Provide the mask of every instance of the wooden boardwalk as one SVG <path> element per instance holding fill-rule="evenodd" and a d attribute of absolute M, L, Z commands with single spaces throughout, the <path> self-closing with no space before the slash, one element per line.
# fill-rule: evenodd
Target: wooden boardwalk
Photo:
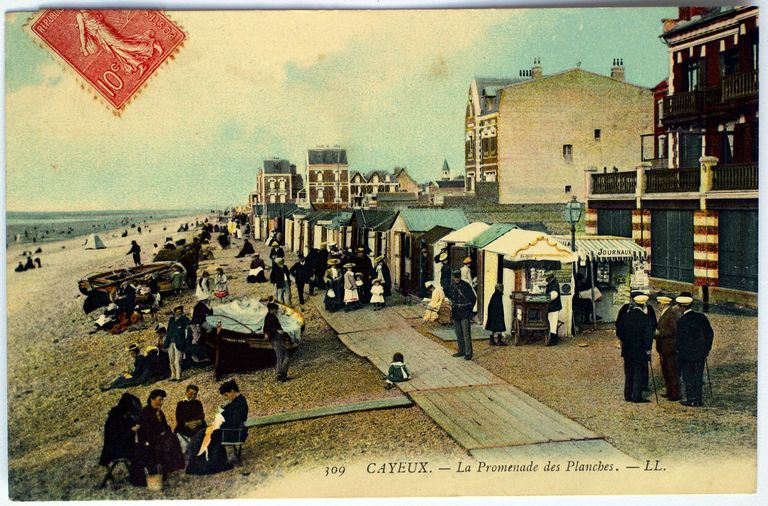
<path fill-rule="evenodd" d="M 523 459 L 609 459 L 613 462 L 631 463 L 632 459 L 609 444 L 597 434 L 548 407 L 475 363 L 451 356 L 451 350 L 422 335 L 413 328 L 413 307 L 403 306 L 389 307 L 377 312 L 367 308 L 350 312 L 327 313 L 319 300 L 315 305 L 328 323 L 339 335 L 340 340 L 353 352 L 370 360 L 379 370 L 386 373 L 394 352 L 402 352 L 413 378 L 397 385 L 442 428 L 476 458 L 491 461 L 505 461 Z"/>

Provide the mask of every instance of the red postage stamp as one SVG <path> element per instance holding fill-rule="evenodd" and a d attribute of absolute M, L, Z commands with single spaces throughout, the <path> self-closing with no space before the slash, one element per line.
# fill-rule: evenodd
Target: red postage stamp
<path fill-rule="evenodd" d="M 149 78 L 176 50 L 186 38 L 186 34 L 174 23 L 159 11 L 149 10 L 81 10 L 49 9 L 39 14 L 30 26 L 33 33 L 41 39 L 85 80 L 92 85 L 101 96 L 117 110 L 121 110 Z"/>

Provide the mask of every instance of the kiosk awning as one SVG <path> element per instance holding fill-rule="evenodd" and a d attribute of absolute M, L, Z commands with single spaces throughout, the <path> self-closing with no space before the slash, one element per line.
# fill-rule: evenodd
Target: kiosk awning
<path fill-rule="evenodd" d="M 478 236 L 490 228 L 490 225 L 482 222 L 473 222 L 454 231 L 439 239 L 442 241 L 448 243 L 464 243 Z"/>
<path fill-rule="evenodd" d="M 586 259 L 593 261 L 602 261 L 635 259 L 642 260 L 646 258 L 647 254 L 646 250 L 631 239 L 622 237 L 612 236 L 576 236 L 576 247 L 579 258 Z M 570 248 L 571 244 L 571 238 L 567 236 L 553 236 L 555 240 L 567 247 Z"/>
<path fill-rule="evenodd" d="M 570 249 L 547 234 L 540 232 L 517 229 L 513 229 L 481 249 L 494 253 L 504 255 L 505 259 L 513 262 L 536 261 L 551 261 L 563 263 L 573 263 L 579 259 Z"/>

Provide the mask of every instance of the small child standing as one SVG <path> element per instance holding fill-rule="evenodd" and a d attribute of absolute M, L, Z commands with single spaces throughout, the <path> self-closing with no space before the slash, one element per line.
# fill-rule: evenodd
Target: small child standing
<path fill-rule="evenodd" d="M 378 310 L 382 309 L 385 305 L 384 293 L 384 289 L 381 285 L 381 280 L 377 278 L 373 280 L 373 285 L 371 288 L 371 295 L 370 302 L 376 306 L 374 310 Z"/>
<path fill-rule="evenodd" d="M 387 373 L 385 388 L 390 389 L 394 387 L 394 383 L 406 381 L 410 380 L 411 376 L 404 363 L 404 356 L 398 352 L 393 355 L 393 361 L 390 365 Z"/>

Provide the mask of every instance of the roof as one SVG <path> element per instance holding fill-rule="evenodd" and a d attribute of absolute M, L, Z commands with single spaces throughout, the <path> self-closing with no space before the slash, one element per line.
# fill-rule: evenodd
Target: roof
<path fill-rule="evenodd" d="M 480 101 L 481 114 L 487 114 L 497 111 L 500 99 L 500 94 L 498 90 L 509 85 L 530 80 L 527 78 L 498 78 L 476 77 L 475 80 Z M 489 105 L 484 98 L 492 98 Z"/>
<path fill-rule="evenodd" d="M 441 240 L 448 243 L 464 243 L 478 236 L 491 226 L 487 224 L 479 221 L 475 221 L 442 237 Z"/>
<path fill-rule="evenodd" d="M 330 229 L 337 229 L 342 227 L 348 225 L 351 218 L 353 214 L 351 211 L 340 211 L 331 218 L 331 224 L 327 227 Z"/>
<path fill-rule="evenodd" d="M 419 240 L 424 242 L 428 244 L 433 244 L 438 241 L 446 235 L 452 232 L 453 229 L 446 227 L 438 225 L 427 231 L 419 237 Z"/>
<path fill-rule="evenodd" d="M 514 262 L 531 261 L 555 261 L 563 263 L 572 263 L 577 261 L 578 257 L 565 246 L 550 236 L 540 232 L 517 229 L 512 229 L 494 241 L 485 246 L 482 250 L 504 255 L 508 259 Z"/>
<path fill-rule="evenodd" d="M 330 221 L 337 213 L 333 210 L 318 210 L 306 214 L 305 220 L 311 224 L 315 224 L 319 221 Z"/>
<path fill-rule="evenodd" d="M 737 8 L 733 6 L 721 6 L 719 7 L 713 7 L 704 14 L 693 16 L 690 20 L 680 21 L 671 29 L 663 33 L 661 37 L 665 38 L 693 28 L 699 25 L 707 23 L 713 20 L 733 13 Z"/>
<path fill-rule="evenodd" d="M 445 160 L 444 158 L 443 169 L 441 170 L 446 171 L 450 171 L 450 169 L 449 165 L 446 158 Z"/>
<path fill-rule="evenodd" d="M 437 225 L 445 226 L 454 230 L 465 226 L 469 223 L 462 209 L 446 209 L 420 208 L 418 209 L 405 209 L 400 211 L 400 215 L 403 219 L 407 228 L 412 232 L 424 232 L 432 228 Z"/>
<path fill-rule="evenodd" d="M 439 180 L 435 182 L 438 187 L 442 189 L 451 188 L 465 188 L 465 182 L 463 178 L 461 179 Z"/>
<path fill-rule="evenodd" d="M 336 148 L 334 149 L 310 149 L 308 152 L 308 164 L 348 164 L 346 150 Z"/>
<path fill-rule="evenodd" d="M 473 248 L 482 248 L 499 238 L 510 230 L 517 228 L 517 225 L 509 223 L 496 223 L 498 224 L 493 224 L 480 234 L 466 242 L 465 246 Z"/>
<path fill-rule="evenodd" d="M 393 210 L 362 210 L 358 209 L 354 211 L 354 219 L 360 228 L 376 231 L 384 231 L 389 230 L 397 217 L 398 212 Z"/>
<path fill-rule="evenodd" d="M 647 257 L 647 251 L 633 240 L 628 238 L 612 236 L 590 236 L 580 235 L 576 237 L 576 247 L 579 258 L 591 260 L 611 260 L 644 259 Z M 552 236 L 556 241 L 570 248 L 572 239 L 568 236 Z"/>
<path fill-rule="evenodd" d="M 376 198 L 377 202 L 386 201 L 408 201 L 412 200 L 414 201 L 418 200 L 418 196 L 413 192 L 381 192 L 376 194 Z"/>
<path fill-rule="evenodd" d="M 646 90 L 650 90 L 650 88 L 632 83 L 594 72 L 586 70 L 580 67 L 575 67 L 550 74 L 544 75 L 534 79 L 524 79 L 514 83 L 512 83 L 504 87 L 506 89 L 516 88 L 520 86 L 537 85 L 547 80 L 560 78 L 569 74 L 581 74 L 585 76 L 597 77 L 605 80 L 608 82 L 613 82 L 619 85 L 623 85 Z"/>
<path fill-rule="evenodd" d="M 267 218 L 287 217 L 293 214 L 299 207 L 294 203 L 265 203 Z"/>
<path fill-rule="evenodd" d="M 289 161 L 284 159 L 269 159 L 264 161 L 264 174 L 290 174 L 291 165 Z"/>

